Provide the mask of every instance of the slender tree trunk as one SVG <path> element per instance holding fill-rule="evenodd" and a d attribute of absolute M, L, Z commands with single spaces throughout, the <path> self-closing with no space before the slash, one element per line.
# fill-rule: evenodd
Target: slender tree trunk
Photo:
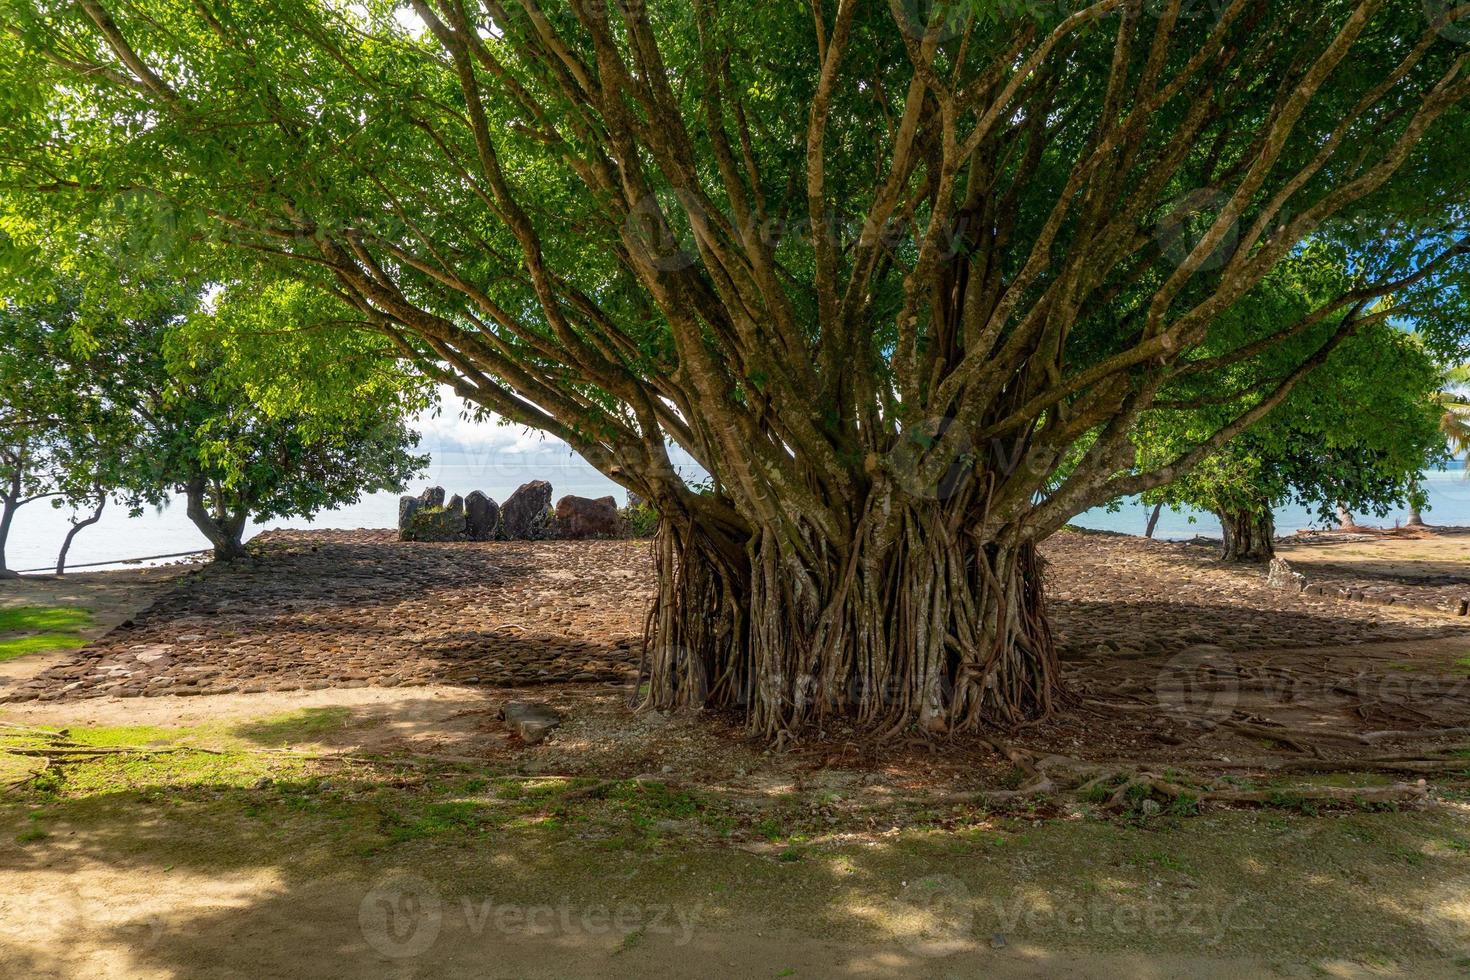
<path fill-rule="evenodd" d="M 1421 512 L 1420 501 L 1420 488 L 1417 480 L 1410 480 L 1407 489 L 1407 498 L 1408 508 L 1407 527 L 1424 527 L 1425 523 Z"/>
<path fill-rule="evenodd" d="M 949 733 L 990 724 L 1011 725 L 1049 713 L 1059 696 L 1058 662 L 1045 614 L 1039 558 L 1032 543 L 986 535 L 975 513 L 940 502 L 905 500 L 893 494 L 871 500 L 857 523 L 850 548 L 836 554 L 814 546 L 798 526 L 767 523 L 741 541 L 661 506 L 662 522 L 656 540 L 658 590 L 645 657 L 649 705 L 658 708 L 702 707 L 740 710 L 755 733 L 779 739 L 805 725 L 836 717 L 893 735 L 909 729 Z"/>
<path fill-rule="evenodd" d="M 249 556 L 241 540 L 247 515 L 240 513 L 222 518 L 216 518 L 209 509 L 205 501 L 206 485 L 203 479 L 195 479 L 186 486 L 187 516 L 212 544 L 216 560 L 232 561 Z"/>
<path fill-rule="evenodd" d="M 1222 527 L 1222 559 L 1227 561 L 1246 562 L 1264 562 L 1274 557 L 1274 518 L 1269 510 L 1262 513 L 1243 512 L 1233 513 L 1216 513 Z"/>
<path fill-rule="evenodd" d="M 81 530 L 98 522 L 103 512 L 107 498 L 105 494 L 99 494 L 98 503 L 90 517 L 80 521 L 73 520 L 72 525 L 65 538 L 58 554 L 56 569 L 56 575 L 61 576 L 65 571 L 66 559 L 75 537 Z"/>
<path fill-rule="evenodd" d="M 1357 526 L 1355 518 L 1345 505 L 1339 503 L 1336 507 L 1339 530 L 1355 530 Z"/>
<path fill-rule="evenodd" d="M 14 578 L 19 574 L 9 570 L 6 561 L 6 550 L 15 512 L 21 505 L 21 493 L 22 489 L 20 468 L 17 464 L 5 492 L 4 498 L 0 498 L 0 578 Z"/>
<path fill-rule="evenodd" d="M 1154 537 L 1155 531 L 1160 518 L 1163 507 L 1163 503 L 1158 503 L 1153 508 L 1148 519 L 1145 533 L 1145 537 L 1151 539 Z"/>
<path fill-rule="evenodd" d="M 6 497 L 0 507 L 0 578 L 10 578 L 17 577 L 17 573 L 8 569 L 5 556 L 8 537 L 13 521 L 14 514 L 18 506 L 14 498 Z"/>

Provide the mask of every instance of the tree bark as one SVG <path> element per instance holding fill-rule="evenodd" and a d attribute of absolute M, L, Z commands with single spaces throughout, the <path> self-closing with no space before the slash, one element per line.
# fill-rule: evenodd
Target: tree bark
<path fill-rule="evenodd" d="M 241 540 L 248 515 L 242 512 L 218 517 L 210 511 L 205 501 L 206 485 L 202 479 L 195 479 L 186 486 L 187 515 L 211 543 L 217 561 L 233 561 L 249 556 Z"/>
<path fill-rule="evenodd" d="M 22 490 L 20 468 L 18 464 L 0 502 L 0 578 L 14 578 L 19 574 L 9 570 L 6 561 L 6 550 L 15 512 L 21 505 L 21 494 Z"/>
<path fill-rule="evenodd" d="M 1246 562 L 1264 562 L 1274 557 L 1274 518 L 1270 511 L 1262 513 L 1241 512 L 1217 514 L 1222 527 L 1222 559 L 1227 561 Z"/>
<path fill-rule="evenodd" d="M 1148 519 L 1145 534 L 1146 538 L 1153 539 L 1157 525 L 1160 519 L 1162 510 L 1164 505 L 1158 502 L 1153 508 Z"/>
<path fill-rule="evenodd" d="M 836 717 L 892 736 L 908 730 L 939 733 L 1018 723 L 1047 714 L 1061 697 L 1057 656 L 1045 614 L 1039 559 L 1034 545 L 992 538 L 944 503 L 883 498 L 871 502 L 858 522 L 850 548 L 838 554 L 811 546 L 799 527 L 766 523 L 743 540 L 665 509 L 655 545 L 659 586 L 645 650 L 646 705 L 666 711 L 686 707 L 738 710 L 754 733 L 779 740 L 808 725 Z"/>
<path fill-rule="evenodd" d="M 13 578 L 18 574 L 8 569 L 5 556 L 6 546 L 15 511 L 18 506 L 12 498 L 6 497 L 0 507 L 0 578 Z"/>
<path fill-rule="evenodd" d="M 1339 530 L 1356 530 L 1358 527 L 1355 518 L 1345 505 L 1338 504 L 1336 510 Z"/>
<path fill-rule="evenodd" d="M 80 521 L 73 520 L 71 528 L 68 532 L 62 544 L 58 554 L 56 569 L 56 575 L 61 576 L 65 571 L 66 559 L 75 537 L 81 530 L 98 522 L 103 512 L 107 498 L 105 494 L 99 494 L 97 506 L 90 517 Z"/>

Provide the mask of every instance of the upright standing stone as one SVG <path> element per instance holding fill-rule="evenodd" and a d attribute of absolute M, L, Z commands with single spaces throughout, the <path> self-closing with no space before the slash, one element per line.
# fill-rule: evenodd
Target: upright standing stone
<path fill-rule="evenodd" d="M 441 487 L 431 487 L 424 490 L 419 499 L 421 507 L 426 509 L 431 508 L 442 508 L 445 503 L 445 490 Z"/>
<path fill-rule="evenodd" d="M 463 514 L 444 509 L 420 509 L 412 518 L 408 534 L 409 540 L 429 542 L 440 542 L 461 541 L 466 539 L 466 522 Z"/>
<path fill-rule="evenodd" d="M 557 536 L 573 539 L 617 537 L 618 532 L 618 515 L 615 499 L 610 496 L 594 499 L 568 495 L 558 501 L 555 511 Z"/>
<path fill-rule="evenodd" d="M 413 518 L 421 506 L 420 498 L 408 495 L 400 496 L 398 519 L 399 540 L 410 540 Z"/>
<path fill-rule="evenodd" d="M 550 537 L 551 523 L 550 505 L 553 489 L 550 483 L 538 480 L 523 484 L 509 497 L 501 509 L 501 515 L 504 537 L 513 540 L 535 540 Z"/>
<path fill-rule="evenodd" d="M 456 494 L 450 498 L 446 506 L 446 510 L 452 513 L 460 514 L 464 514 L 464 500 L 460 495 Z"/>
<path fill-rule="evenodd" d="M 500 521 L 500 507 L 495 501 L 480 491 L 476 490 L 471 492 L 465 499 L 466 531 L 470 541 L 487 541 L 493 538 Z"/>

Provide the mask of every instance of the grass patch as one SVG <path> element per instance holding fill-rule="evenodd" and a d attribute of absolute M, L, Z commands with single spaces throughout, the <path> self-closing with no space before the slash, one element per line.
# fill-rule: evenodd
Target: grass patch
<path fill-rule="evenodd" d="M 344 707 L 321 707 L 304 709 L 270 717 L 237 726 L 232 733 L 261 746 L 280 747 L 301 743 L 317 742 L 345 727 L 351 716 L 351 709 Z"/>
<path fill-rule="evenodd" d="M 0 662 L 35 653 L 74 650 L 86 645 L 87 639 L 78 632 L 92 624 L 92 616 L 88 611 L 78 607 L 62 606 L 18 606 L 0 608 Z"/>
<path fill-rule="evenodd" d="M 619 955 L 636 948 L 642 943 L 645 937 L 645 928 L 641 926 L 624 934 L 622 938 L 614 949 L 612 955 Z"/>
<path fill-rule="evenodd" d="M 279 756 L 240 751 L 228 743 L 221 745 L 218 727 L 165 728 L 153 726 L 77 726 L 53 731 L 51 739 L 42 733 L 45 729 L 0 731 L 0 756 L 23 767 L 16 777 L 35 767 L 39 759 L 3 754 L 6 749 L 37 749 L 61 744 L 116 750 L 134 749 L 138 752 L 116 752 L 101 756 L 72 758 L 37 775 L 27 788 L 42 797 L 86 797 L 132 790 L 140 786 L 172 789 L 189 787 L 248 788 L 264 778 L 290 778 L 306 771 L 306 762 Z M 186 746 L 208 747 L 212 751 L 187 751 Z"/>
<path fill-rule="evenodd" d="M 145 747 L 162 746 L 180 740 L 181 736 L 191 734 L 187 729 L 169 729 L 156 726 L 100 726 L 69 729 L 68 739 L 79 744 L 101 747 Z"/>
<path fill-rule="evenodd" d="M 428 803 L 389 822 L 387 826 L 388 835 L 394 843 L 398 843 L 450 835 L 474 836 L 497 822 L 484 804 L 465 800 Z"/>
<path fill-rule="evenodd" d="M 84 637 L 70 633 L 43 633 L 23 636 L 0 640 L 0 662 L 35 653 L 77 650 L 86 645 L 87 641 Z"/>
<path fill-rule="evenodd" d="M 18 606 L 14 607 L 0 607 L 0 633 L 72 630 L 86 628 L 92 624 L 92 615 L 81 607 L 57 606 Z"/>

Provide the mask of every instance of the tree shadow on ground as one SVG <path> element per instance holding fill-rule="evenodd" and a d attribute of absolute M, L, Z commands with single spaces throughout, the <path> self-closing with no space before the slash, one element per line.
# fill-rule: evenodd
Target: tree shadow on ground
<path fill-rule="evenodd" d="M 643 974 L 862 975 L 900 970 L 921 975 L 1038 975 L 1067 964 L 1090 976 L 1113 955 L 1139 954 L 1131 975 L 1176 974 L 1190 962 L 1206 975 L 1331 959 L 1447 966 L 1466 953 L 1467 823 L 1463 814 L 1355 814 L 1325 819 L 1278 813 L 1222 813 L 1146 827 L 1099 821 L 1032 822 L 976 811 L 956 830 L 906 822 L 904 829 L 817 842 L 792 841 L 777 853 L 751 854 L 732 841 L 662 829 L 673 803 L 610 810 L 516 797 L 507 804 L 461 778 L 398 787 L 355 777 L 280 781 L 266 789 L 150 787 L 43 803 L 48 838 L 4 847 L 0 883 L 47 914 L 9 918 L 0 963 L 5 975 L 256 976 L 619 976 Z M 26 806 L 0 807 L 6 838 L 31 820 Z M 685 821 L 704 820 L 698 803 Z"/>
<path fill-rule="evenodd" d="M 1113 657 L 1120 646 L 1138 653 L 1172 655 L 1192 645 L 1207 644 L 1233 651 L 1376 643 L 1470 634 L 1464 622 L 1426 615 L 1416 619 L 1396 619 L 1366 610 L 1361 604 L 1343 603 L 1341 609 L 1304 606 L 1296 609 L 1265 609 L 1219 602 L 1147 600 L 1100 600 L 1060 599 L 1047 603 L 1054 633 L 1062 650 L 1083 654 L 1093 653 L 1099 642 L 1112 649 L 1102 657 Z"/>

